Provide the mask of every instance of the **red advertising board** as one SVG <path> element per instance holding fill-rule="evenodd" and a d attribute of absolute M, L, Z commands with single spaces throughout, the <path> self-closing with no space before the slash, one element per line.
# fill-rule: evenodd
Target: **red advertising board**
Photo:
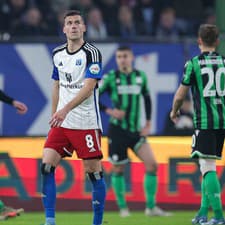
<path fill-rule="evenodd" d="M 191 138 L 149 138 L 159 164 L 158 175 L 158 188 L 157 199 L 158 203 L 169 204 L 185 204 L 196 205 L 200 203 L 200 184 L 201 176 L 197 161 L 189 158 Z M 41 194 L 41 176 L 40 169 L 41 159 L 41 154 L 44 138 L 22 138 L 20 139 L 1 139 L 0 144 L 0 197 L 15 197 L 21 199 L 25 199 L 40 198 Z M 91 189 L 89 181 L 86 178 L 83 169 L 82 161 L 78 159 L 74 156 L 72 159 L 64 160 L 62 162 L 56 171 L 57 195 L 59 199 L 74 199 L 83 200 L 91 198 Z M 143 187 L 144 165 L 130 152 L 131 162 L 128 164 L 126 170 L 127 196 L 127 200 L 131 202 L 145 202 Z M 114 200 L 114 195 L 112 191 L 110 180 L 111 172 L 111 165 L 107 160 L 107 140 L 103 138 L 103 149 L 105 149 L 105 156 L 103 162 L 103 166 L 108 190 L 107 195 L 107 201 Z M 224 158 L 218 165 L 218 172 L 222 186 L 224 188 L 225 178 L 225 171 L 222 165 Z M 225 199 L 225 192 L 223 188 L 222 198 Z"/>

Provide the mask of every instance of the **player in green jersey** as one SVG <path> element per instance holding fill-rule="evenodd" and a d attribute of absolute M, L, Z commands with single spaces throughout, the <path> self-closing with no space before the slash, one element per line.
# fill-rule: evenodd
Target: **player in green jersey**
<path fill-rule="evenodd" d="M 171 118 L 175 123 L 178 115 L 179 117 L 179 110 L 186 95 L 190 87 L 192 92 L 194 107 L 194 114 L 193 119 L 195 130 L 193 137 L 192 150 L 191 156 L 199 158 L 200 169 L 202 174 L 202 195 L 201 206 L 196 216 L 192 221 L 193 224 L 225 224 L 222 208 L 220 184 L 219 183 L 216 171 L 216 159 L 221 159 L 221 158 L 225 135 L 225 58 L 217 53 L 215 49 L 219 42 L 218 38 L 219 34 L 217 27 L 214 25 L 204 24 L 200 26 L 198 36 L 198 44 L 201 51 L 201 54 L 193 58 L 186 63 L 182 83 L 179 87 L 174 97 L 172 110 L 170 114 Z M 213 208 L 214 216 L 211 220 L 207 221 L 207 216 L 209 207 Z"/>
<path fill-rule="evenodd" d="M 145 166 L 146 171 L 144 179 L 144 187 L 146 199 L 146 204 L 145 215 L 151 215 L 166 216 L 170 214 L 157 207 L 155 201 L 155 197 L 157 189 L 157 163 L 150 147 L 146 140 L 146 136 L 149 134 L 151 123 L 151 100 L 148 87 L 147 78 L 144 72 L 134 69 L 132 65 L 134 58 L 132 51 L 129 47 L 123 46 L 125 47 L 119 47 L 116 52 L 116 59 L 118 70 L 113 70 L 104 76 L 102 85 L 100 87 L 100 95 L 104 92 L 108 92 L 110 96 L 113 106 L 113 108 L 108 108 L 101 104 L 101 109 L 105 111 L 110 116 L 109 141 L 109 159 L 113 166 L 112 184 L 121 216 L 125 217 L 130 215 L 125 198 L 125 190 L 124 167 L 128 160 L 127 150 L 128 148 L 132 149 L 143 162 Z M 143 96 L 145 106 L 146 120 L 145 126 L 141 129 L 140 120 L 140 101 Z"/>

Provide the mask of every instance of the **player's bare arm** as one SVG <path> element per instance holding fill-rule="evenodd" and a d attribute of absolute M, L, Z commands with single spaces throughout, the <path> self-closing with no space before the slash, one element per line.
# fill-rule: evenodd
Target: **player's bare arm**
<path fill-rule="evenodd" d="M 59 82 L 58 80 L 54 80 L 52 91 L 52 112 L 51 116 L 52 115 L 56 112 L 59 98 Z"/>
<path fill-rule="evenodd" d="M 177 118 L 179 115 L 179 110 L 182 105 L 184 99 L 188 92 L 189 88 L 189 86 L 186 86 L 181 84 L 178 89 L 174 97 L 172 108 L 172 109 L 170 113 L 170 117 L 173 122 L 176 123 L 177 119 Z"/>
<path fill-rule="evenodd" d="M 147 120 L 144 127 L 142 129 L 140 133 L 141 136 L 148 136 L 151 128 L 151 121 L 149 120 Z"/>
<path fill-rule="evenodd" d="M 81 104 L 82 102 L 90 96 L 94 89 L 97 83 L 97 81 L 96 79 L 88 78 L 86 79 L 85 80 L 84 85 L 80 90 L 76 96 L 60 110 L 53 114 L 53 115 L 49 123 L 51 127 L 60 127 L 60 126 L 64 120 L 69 111 Z"/>

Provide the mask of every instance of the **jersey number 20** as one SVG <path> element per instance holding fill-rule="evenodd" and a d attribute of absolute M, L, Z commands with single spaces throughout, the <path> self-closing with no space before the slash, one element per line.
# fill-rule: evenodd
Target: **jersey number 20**
<path fill-rule="evenodd" d="M 208 81 L 206 85 L 203 90 L 203 96 L 206 97 L 211 97 L 216 96 L 216 92 L 218 95 L 219 96 L 225 96 L 225 69 L 224 67 L 218 68 L 214 75 L 214 73 L 213 69 L 208 67 L 205 67 L 201 69 L 201 74 L 204 75 L 208 75 Z M 215 78 L 215 85 L 214 83 L 214 76 Z M 214 87 L 215 86 L 215 89 Z"/>

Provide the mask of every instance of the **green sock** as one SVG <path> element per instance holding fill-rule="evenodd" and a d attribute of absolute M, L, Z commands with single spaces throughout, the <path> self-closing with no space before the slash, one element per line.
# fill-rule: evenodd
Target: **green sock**
<path fill-rule="evenodd" d="M 125 198 L 125 194 L 126 190 L 125 185 L 125 180 L 123 175 L 121 174 L 114 174 L 113 172 L 111 179 L 113 189 L 116 196 L 116 198 L 117 204 L 120 209 L 127 208 L 127 204 Z"/>
<path fill-rule="evenodd" d="M 0 200 L 0 212 L 3 211 L 4 207 L 5 207 L 4 203 Z"/>
<path fill-rule="evenodd" d="M 217 176 L 216 171 L 211 171 L 207 173 L 206 174 L 204 177 L 205 183 L 205 187 L 206 193 L 208 196 L 209 201 L 215 215 L 216 220 L 217 219 L 219 219 L 223 218 L 223 213 L 222 209 L 221 196 L 220 197 L 221 190 L 219 181 Z"/>
<path fill-rule="evenodd" d="M 203 177 L 201 185 L 201 206 L 198 212 L 198 215 L 201 216 L 207 216 L 209 207 L 210 205 L 209 201 L 208 196 L 206 193 L 205 186 L 205 180 Z"/>
<path fill-rule="evenodd" d="M 157 177 L 155 173 L 147 172 L 146 174 L 145 172 L 144 182 L 144 186 L 146 201 L 146 208 L 150 208 L 150 209 L 154 207 L 155 205 L 155 200 L 157 188 Z"/>

